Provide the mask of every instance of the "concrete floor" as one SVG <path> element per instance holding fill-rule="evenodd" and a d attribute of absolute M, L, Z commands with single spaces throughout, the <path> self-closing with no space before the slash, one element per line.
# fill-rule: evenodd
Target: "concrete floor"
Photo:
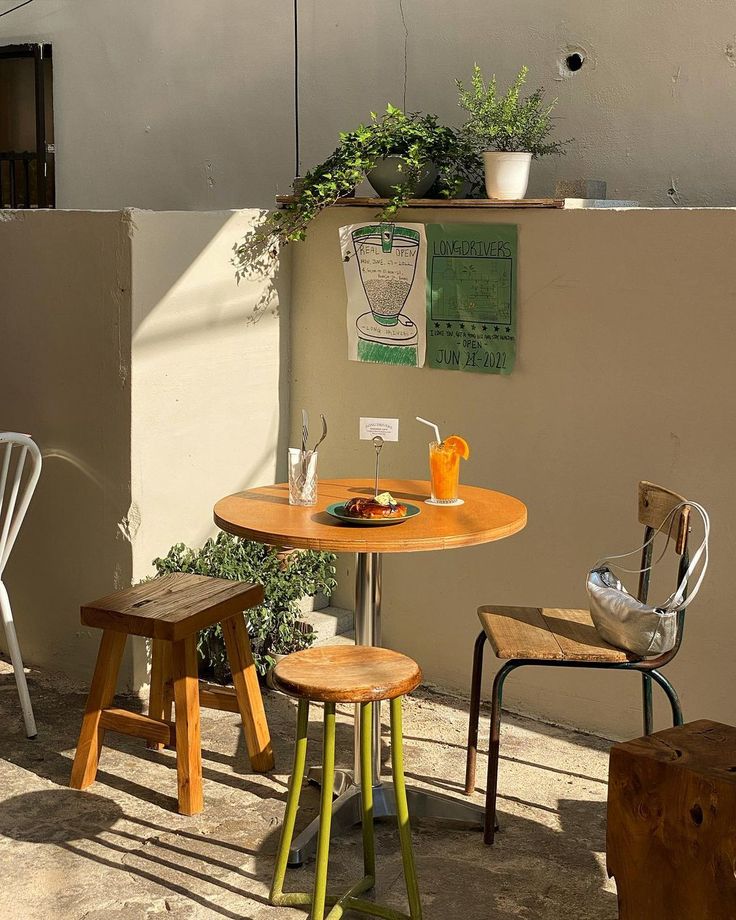
<path fill-rule="evenodd" d="M 5 920 L 136 920 L 161 915 L 177 920 L 295 920 L 306 916 L 303 910 L 271 908 L 267 900 L 273 858 L 283 813 L 295 718 L 294 703 L 279 694 L 266 693 L 266 703 L 277 759 L 277 773 L 267 776 L 250 773 L 237 718 L 229 713 L 202 712 L 205 812 L 190 819 L 176 814 L 174 755 L 149 751 L 137 740 L 109 734 L 97 783 L 83 793 L 66 788 L 84 701 L 83 690 L 36 671 L 28 675 L 40 733 L 35 743 L 24 739 L 12 671 L 0 662 L 0 916 Z M 605 878 L 604 858 L 607 743 L 597 738 L 565 732 L 527 719 L 509 717 L 502 739 L 500 816 L 503 828 L 493 848 L 483 847 L 479 832 L 428 823 L 414 827 L 414 842 L 425 920 L 561 920 L 613 920 L 617 915 L 614 885 Z M 467 708 L 464 702 L 425 691 L 416 693 L 405 705 L 406 768 L 408 782 L 459 796 L 463 774 Z M 400 909 L 404 906 L 400 858 L 393 826 L 381 823 L 378 830 L 378 897 Z M 341 890 L 360 875 L 360 838 L 357 832 L 334 841 L 330 880 Z M 338 765 L 351 763 L 352 726 L 345 706 L 338 724 Z M 311 727 L 309 763 L 319 762 L 320 723 L 316 706 Z M 298 827 L 314 815 L 319 793 L 306 787 Z M 287 888 L 311 885 L 310 864 L 287 877 Z"/>

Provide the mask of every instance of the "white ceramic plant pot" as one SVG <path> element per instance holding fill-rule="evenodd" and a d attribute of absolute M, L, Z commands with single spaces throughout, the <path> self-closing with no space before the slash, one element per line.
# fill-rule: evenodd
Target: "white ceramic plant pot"
<path fill-rule="evenodd" d="M 526 193 L 529 177 L 532 154 L 524 152 L 513 152 L 487 151 L 483 153 L 484 159 L 486 192 L 489 199 L 512 200 L 523 199 Z"/>

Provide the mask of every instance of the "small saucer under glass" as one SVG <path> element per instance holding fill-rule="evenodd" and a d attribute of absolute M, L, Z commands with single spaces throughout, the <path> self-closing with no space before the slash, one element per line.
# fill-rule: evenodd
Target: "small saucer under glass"
<path fill-rule="evenodd" d="M 432 498 L 425 499 L 425 503 L 435 506 L 442 507 L 448 507 L 459 506 L 464 504 L 464 500 L 460 498 L 452 500 L 440 500 Z"/>

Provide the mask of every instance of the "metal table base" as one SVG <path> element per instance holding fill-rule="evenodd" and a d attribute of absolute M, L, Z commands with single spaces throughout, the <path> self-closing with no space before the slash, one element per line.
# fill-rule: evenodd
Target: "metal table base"
<path fill-rule="evenodd" d="M 381 555 L 376 553 L 357 554 L 355 601 L 355 640 L 358 645 L 381 646 Z M 484 809 L 477 805 L 434 792 L 407 787 L 407 796 L 411 818 L 447 820 L 471 825 L 479 829 L 483 827 Z M 331 833 L 333 837 L 345 832 L 360 822 L 361 809 L 359 781 L 360 774 L 359 753 L 359 712 L 356 706 L 355 725 L 355 762 L 353 775 L 346 771 L 337 771 L 335 777 L 336 798 L 333 803 Z M 380 707 L 376 704 L 373 708 L 373 797 L 375 818 L 388 818 L 396 815 L 393 785 L 381 782 Z M 289 854 L 289 866 L 299 866 L 314 853 L 320 818 L 315 818 L 295 839 Z M 319 785 L 321 768 L 316 767 L 309 770 L 309 781 Z"/>

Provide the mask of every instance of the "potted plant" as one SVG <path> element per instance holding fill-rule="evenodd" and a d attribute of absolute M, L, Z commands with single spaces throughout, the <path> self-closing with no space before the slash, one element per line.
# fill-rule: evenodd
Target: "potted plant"
<path fill-rule="evenodd" d="M 477 63 L 473 70 L 470 88 L 466 88 L 462 81 L 458 80 L 459 104 L 470 116 L 461 129 L 469 147 L 483 157 L 486 193 L 492 199 L 510 200 L 524 198 L 527 189 L 532 158 L 564 153 L 564 147 L 569 141 L 553 141 L 549 139 L 553 128 L 552 113 L 557 103 L 557 98 L 548 104 L 543 101 L 545 91 L 541 87 L 523 98 L 521 92 L 527 78 L 528 68 L 524 66 L 505 94 L 499 95 L 495 75 L 487 83 Z"/>
<path fill-rule="evenodd" d="M 479 187 L 482 160 L 457 130 L 440 124 L 436 115 L 405 112 L 389 104 L 381 118 L 371 112 L 371 120 L 353 131 L 340 133 L 340 144 L 329 158 L 308 172 L 295 198 L 283 208 L 270 213 L 262 224 L 235 248 L 235 261 L 239 276 L 247 276 L 250 266 L 263 263 L 264 257 L 275 257 L 282 246 L 305 238 L 308 225 L 322 210 L 354 192 L 355 186 L 367 177 L 379 195 L 387 200 L 380 213 L 379 220 L 390 220 L 409 198 L 425 195 L 430 191 L 436 197 L 451 198 L 464 184 Z"/>
<path fill-rule="evenodd" d="M 390 104 L 381 119 L 371 112 L 371 124 L 368 129 L 375 165 L 366 174 L 366 178 L 380 197 L 388 199 L 424 197 L 440 178 L 439 193 L 449 198 L 455 186 L 454 151 L 456 140 L 454 130 L 440 125 L 436 115 L 417 113 L 406 113 Z M 349 137 L 344 135 L 343 142 Z"/>
<path fill-rule="evenodd" d="M 216 538 L 207 540 L 202 549 L 194 550 L 180 543 L 173 546 L 165 557 L 155 559 L 153 563 L 158 575 L 181 572 L 260 583 L 265 589 L 264 603 L 248 612 L 248 627 L 256 669 L 262 677 L 268 672 L 279 656 L 311 646 L 315 633 L 300 619 L 298 603 L 302 598 L 320 593 L 329 596 L 335 587 L 335 554 L 307 550 L 284 553 L 260 543 L 237 538 L 221 532 Z M 229 667 L 220 624 L 200 631 L 198 639 L 201 674 L 222 683 L 229 680 Z"/>

